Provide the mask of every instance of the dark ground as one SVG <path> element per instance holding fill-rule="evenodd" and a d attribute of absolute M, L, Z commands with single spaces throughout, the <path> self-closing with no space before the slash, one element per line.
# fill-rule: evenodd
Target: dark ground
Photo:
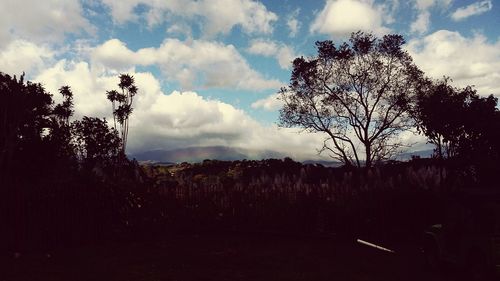
<path fill-rule="evenodd" d="M 287 237 L 272 235 L 227 235 L 223 236 L 211 235 L 179 235 L 166 237 L 160 242 L 147 241 L 140 243 L 109 242 L 96 246 L 84 246 L 77 248 L 54 251 L 49 253 L 22 253 L 15 259 L 12 254 L 2 254 L 0 268 L 0 281 L 29 280 L 83 280 L 87 281 L 96 280 L 215 280 L 220 281 L 253 280 L 306 280 L 310 281 L 321 280 L 456 280 L 451 274 L 437 274 L 426 271 L 416 250 L 407 250 L 394 254 L 384 252 L 360 245 L 348 239 L 333 238 Z"/>

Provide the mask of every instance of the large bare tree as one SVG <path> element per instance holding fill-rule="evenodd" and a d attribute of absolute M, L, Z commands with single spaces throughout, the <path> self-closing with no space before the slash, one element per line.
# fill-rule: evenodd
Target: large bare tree
<path fill-rule="evenodd" d="M 326 136 L 321 152 L 328 151 L 330 155 L 347 165 L 371 167 L 374 163 L 388 159 L 401 149 L 404 143 L 398 139 L 399 133 L 408 129 L 411 125 L 408 108 L 419 86 L 423 73 L 414 64 L 411 57 L 402 47 L 405 42 L 401 35 L 387 35 L 380 39 L 363 32 L 352 33 L 349 41 L 337 46 L 331 41 L 316 42 L 317 56 L 309 58 L 300 57 L 294 60 L 290 84 L 280 90 L 280 99 L 285 103 L 280 112 L 280 125 L 286 127 L 300 127 L 310 132 L 324 132 Z"/>

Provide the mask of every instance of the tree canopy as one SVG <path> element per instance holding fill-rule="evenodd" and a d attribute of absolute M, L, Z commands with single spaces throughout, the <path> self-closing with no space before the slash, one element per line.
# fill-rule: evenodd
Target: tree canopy
<path fill-rule="evenodd" d="M 2 183 L 7 183 L 12 176 L 16 173 L 16 167 L 22 165 L 27 158 L 31 157 L 32 161 L 26 163 L 34 163 L 38 159 L 43 158 L 39 152 L 47 149 L 47 144 L 44 133 L 46 133 L 51 123 L 50 120 L 52 112 L 52 97 L 40 84 L 24 81 L 24 73 L 19 79 L 6 74 L 0 73 L 0 154 L 0 179 Z"/>
<path fill-rule="evenodd" d="M 418 95 L 415 103 L 414 116 L 419 130 L 427 136 L 429 142 L 436 145 L 436 151 L 435 156 L 439 159 L 451 159 L 460 161 L 460 167 L 472 167 L 476 170 L 472 178 L 483 181 L 488 179 L 495 174 L 494 169 L 500 159 L 500 112 L 497 107 L 497 99 L 492 95 L 485 97 L 479 96 L 474 88 L 470 86 L 459 88 L 450 85 L 450 79 L 446 77 L 442 80 L 434 81 L 428 80 Z"/>
<path fill-rule="evenodd" d="M 376 162 L 388 159 L 396 153 L 404 144 L 396 137 L 411 126 L 409 111 L 409 104 L 417 92 L 424 74 L 414 65 L 411 56 L 401 48 L 405 41 L 401 35 L 387 35 L 379 39 L 370 34 L 359 32 L 352 34 L 349 41 L 337 46 L 331 40 L 316 42 L 317 55 L 310 58 L 299 57 L 294 60 L 290 84 L 280 90 L 280 97 L 284 104 L 280 112 L 280 125 L 287 127 L 300 127 L 307 131 L 324 133 L 326 137 L 321 151 L 328 151 L 330 155 L 347 165 L 362 166 L 364 161 L 366 166 L 370 167 Z"/>

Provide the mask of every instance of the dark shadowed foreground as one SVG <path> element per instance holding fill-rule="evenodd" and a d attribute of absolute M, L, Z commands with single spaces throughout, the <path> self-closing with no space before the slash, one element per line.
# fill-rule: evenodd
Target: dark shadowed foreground
<path fill-rule="evenodd" d="M 1 281 L 26 280 L 205 280 L 386 280 L 455 280 L 456 273 L 432 273 L 424 269 L 416 249 L 406 249 L 394 254 L 384 252 L 357 244 L 349 239 L 306 237 L 287 237 L 272 235 L 226 235 L 222 236 L 210 235 L 180 235 L 165 238 L 162 242 L 109 243 L 96 246 L 75 248 L 42 254 L 21 254 L 17 258 L 3 256 L 1 262 L 3 267 L 0 277 Z"/>

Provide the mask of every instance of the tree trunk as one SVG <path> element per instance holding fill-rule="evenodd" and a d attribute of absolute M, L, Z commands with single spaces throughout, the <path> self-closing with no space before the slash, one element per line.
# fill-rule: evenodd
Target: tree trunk
<path fill-rule="evenodd" d="M 371 146 L 371 144 L 367 143 L 369 144 L 365 144 L 365 157 L 366 155 L 365 166 L 367 168 L 371 168 L 372 164 Z"/>

